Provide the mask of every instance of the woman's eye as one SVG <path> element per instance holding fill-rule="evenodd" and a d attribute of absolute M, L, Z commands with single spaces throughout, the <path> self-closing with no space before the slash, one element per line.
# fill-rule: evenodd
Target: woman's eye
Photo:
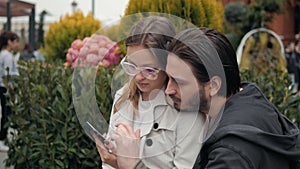
<path fill-rule="evenodd" d="M 153 69 L 148 69 L 150 68 L 144 70 L 147 71 L 149 73 L 155 73 L 157 72 Z"/>
<path fill-rule="evenodd" d="M 128 69 L 129 71 L 134 72 L 138 71 L 136 67 L 134 66 L 129 66 Z"/>

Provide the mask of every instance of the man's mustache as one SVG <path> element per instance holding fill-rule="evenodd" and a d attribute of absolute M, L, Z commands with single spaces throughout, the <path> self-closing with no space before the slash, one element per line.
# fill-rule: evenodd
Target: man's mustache
<path fill-rule="evenodd" d="M 181 102 L 181 99 L 177 97 L 174 95 L 169 95 L 169 96 L 173 101 L 173 102 L 177 103 Z"/>

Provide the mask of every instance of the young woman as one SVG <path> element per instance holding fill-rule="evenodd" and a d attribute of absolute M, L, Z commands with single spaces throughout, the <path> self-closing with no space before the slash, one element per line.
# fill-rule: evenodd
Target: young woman
<path fill-rule="evenodd" d="M 103 168 L 111 168 L 109 167 L 119 168 L 117 161 L 117 156 L 130 156 L 131 151 L 139 151 L 139 157 L 150 168 L 192 168 L 197 156 L 197 151 L 192 151 L 201 147 L 203 136 L 205 132 L 205 119 L 197 113 L 184 113 L 178 112 L 171 106 L 167 104 L 164 91 L 168 77 L 166 73 L 162 70 L 165 64 L 167 54 L 164 50 L 171 37 L 175 35 L 175 31 L 174 27 L 169 20 L 163 17 L 153 16 L 145 18 L 133 26 L 126 41 L 127 54 L 121 62 L 122 69 L 131 77 L 129 82 L 115 94 L 113 109 L 110 118 L 110 127 L 108 135 L 112 135 L 112 130 L 119 130 L 114 126 L 119 122 L 125 122 L 131 125 L 138 133 L 140 140 L 131 140 L 139 142 L 137 150 L 119 151 L 116 148 L 110 151 L 100 141 L 96 139 L 97 148 L 103 163 Z M 184 138 L 189 134 L 189 139 Z"/>
<path fill-rule="evenodd" d="M 8 31 L 3 31 L 0 35 L 0 87 L 0 94 L 2 115 L 1 120 L 0 142 L 0 151 L 8 151 L 8 147 L 4 144 L 7 134 L 7 128 L 4 128 L 4 126 L 7 121 L 7 117 L 10 112 L 10 108 L 6 106 L 6 98 L 4 94 L 8 91 L 7 90 L 4 84 L 2 77 L 6 75 L 19 75 L 16 62 L 14 56 L 12 52 L 17 49 L 19 48 L 19 39 L 18 35 L 12 32 Z"/>

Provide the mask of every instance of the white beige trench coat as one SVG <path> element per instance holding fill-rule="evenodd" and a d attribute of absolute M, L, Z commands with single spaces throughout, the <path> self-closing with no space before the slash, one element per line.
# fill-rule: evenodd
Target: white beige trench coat
<path fill-rule="evenodd" d="M 161 90 L 154 100 L 150 101 L 151 105 L 150 107 L 144 115 L 144 122 L 139 127 L 141 131 L 140 134 L 141 139 L 140 142 L 140 158 L 147 167 L 152 169 L 159 168 L 163 169 L 176 168 L 192 168 L 202 144 L 204 137 L 206 133 L 207 123 L 205 122 L 205 118 L 198 113 L 184 112 L 179 112 L 166 103 L 165 95 L 163 90 Z M 129 101 L 126 101 L 122 108 L 117 112 L 111 114 L 110 121 L 110 128 L 108 133 L 111 133 L 115 123 L 118 122 L 125 122 L 130 124 L 133 126 L 135 122 L 134 120 L 133 108 Z M 115 95 L 114 103 L 119 98 L 122 92 L 121 88 Z M 111 168 L 105 163 L 102 168 Z"/>

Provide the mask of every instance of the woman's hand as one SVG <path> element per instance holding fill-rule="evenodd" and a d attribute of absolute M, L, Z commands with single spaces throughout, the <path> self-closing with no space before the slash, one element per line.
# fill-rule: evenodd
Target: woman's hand
<path fill-rule="evenodd" d="M 93 135 L 93 136 L 95 140 L 97 149 L 102 161 L 103 162 L 115 168 L 118 168 L 117 160 L 117 156 L 111 152 L 108 151 L 107 146 L 102 143 L 97 137 L 97 135 Z"/>
<path fill-rule="evenodd" d="M 137 164 L 139 160 L 140 140 L 140 129 L 138 129 L 135 133 L 132 128 L 129 124 L 119 122 L 121 123 L 116 123 L 116 126 L 115 133 L 111 135 L 111 140 L 115 142 L 116 146 L 116 148 L 112 151 L 116 153 L 117 157 L 117 163 L 120 169 L 131 169 Z"/>

